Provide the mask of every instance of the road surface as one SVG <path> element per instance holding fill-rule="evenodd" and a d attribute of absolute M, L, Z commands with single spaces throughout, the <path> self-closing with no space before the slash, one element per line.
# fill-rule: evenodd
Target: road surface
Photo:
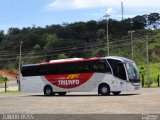
<path fill-rule="evenodd" d="M 144 88 L 142 89 L 141 89 L 140 93 L 136 94 L 135 92 L 131 94 L 125 93 L 123 93 L 118 96 L 112 96 L 114 95 L 106 96 L 100 96 L 96 94 L 98 93 L 69 93 L 65 96 L 50 96 L 52 97 L 45 96 L 41 93 L 31 93 L 9 94 L 0 94 L 0 113 L 21 113 L 44 114 L 160 114 L 160 88 Z"/>

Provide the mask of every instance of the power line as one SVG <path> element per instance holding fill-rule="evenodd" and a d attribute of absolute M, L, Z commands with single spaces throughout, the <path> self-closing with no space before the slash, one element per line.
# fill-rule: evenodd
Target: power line
<path fill-rule="evenodd" d="M 32 58 L 32 56 L 30 57 L 31 56 L 23 57 L 22 58 L 22 59 L 35 58 L 39 57 L 37 58 L 49 57 L 56 56 L 60 54 L 61 53 L 52 53 L 52 55 L 42 55 L 44 56 L 40 55 L 36 56 L 35 53 Z M 84 52 L 84 53 L 89 51 L 93 51 L 91 50 L 85 50 L 81 51 L 74 51 L 73 53 L 73 51 L 70 53 L 66 52 L 68 53 L 64 52 L 64 54 L 69 55 L 72 53 L 72 54 L 74 53 L 78 53 L 82 52 L 80 53 Z M 120 47 L 125 45 L 129 45 L 131 43 L 123 43 L 109 47 L 111 48 Z M 13 60 L 18 60 L 18 58 L 8 58 L 6 59 L 0 59 L 0 61 L 4 61 Z M 135 42 L 138 43 L 143 41 L 141 41 L 136 40 Z M 96 45 L 92 45 L 92 47 L 97 47 Z M 98 47 L 99 48 L 93 49 L 96 50 L 100 48 L 102 47 Z M 78 50 L 80 49 L 76 49 L 74 50 Z M 142 40 L 144 41 L 146 40 Z M 128 42 L 129 42 L 129 41 L 128 40 Z M 104 44 L 104 46 L 105 46 L 105 45 Z"/>
<path fill-rule="evenodd" d="M 62 51 L 76 49 L 74 48 L 84 48 L 84 43 L 83 45 L 82 43 L 82 45 L 75 46 L 73 48 L 69 47 L 64 47 L 64 49 L 59 49 L 45 50 L 41 50 L 37 52 L 38 51 L 36 51 L 23 52 L 23 54 L 33 54 L 33 52 L 38 54 L 39 52 L 39 54 L 44 53 L 54 52 L 58 52 Z M 6 52 L 6 54 L 4 55 L 0 55 L 1 56 L 18 56 L 19 54 L 19 52 L 11 52 L 13 53 Z M 115 40 L 119 40 L 117 39 L 113 39 L 112 43 L 111 41 L 110 44 L 111 44 L 115 43 L 128 41 L 128 38 L 130 37 L 127 37 L 122 40 L 120 38 L 119 41 L 114 41 Z M 86 45 L 89 46 L 95 44 L 104 44 L 107 42 L 103 41 L 99 41 L 101 42 L 90 43 L 92 44 Z M 80 47 L 82 46 L 83 46 L 83 47 Z M 127 40 L 124 40 L 125 39 Z M 29 53 L 30 52 L 32 53 Z M 16 54 L 13 54 L 14 53 Z"/>
<path fill-rule="evenodd" d="M 101 46 L 103 45 L 100 44 L 92 44 L 88 46 L 88 48 L 91 47 L 96 47 L 100 45 Z M 130 44 L 129 43 L 125 44 L 124 43 L 120 43 L 117 45 L 116 46 L 116 47 L 126 45 Z M 8 60 L 17 59 L 19 58 L 15 58 L 11 57 L 13 58 L 1 59 L 0 60 Z M 80 48 L 74 48 L 74 50 L 78 50 L 82 48 L 83 47 L 78 47 Z M 136 41 L 140 42 L 142 41 L 136 40 L 135 39 L 135 43 Z M 58 53 L 63 52 L 61 51 L 60 51 L 56 54 L 60 54 Z M 51 54 L 52 57 L 54 53 L 55 54 L 55 53 L 52 52 L 52 56 Z M 39 53 L 34 53 L 34 55 L 37 54 Z M 63 51 L 64 52 L 62 53 L 67 53 L 65 52 Z M 113 46 L 111 48 L 115 46 L 116 45 Z M 127 42 L 129 42 L 128 40 Z M 105 44 L 106 44 L 106 43 L 105 42 Z M 104 46 L 105 46 L 105 45 L 104 44 Z M 84 51 L 84 50 L 83 49 L 83 51 Z M 72 51 L 72 53 L 73 53 L 73 52 Z M 19 54 L 18 53 L 18 55 L 19 55 Z M 23 56 L 24 56 L 24 55 L 23 54 Z M 44 55 L 43 54 L 43 56 L 44 56 Z"/>
<path fill-rule="evenodd" d="M 112 39 L 112 42 L 110 42 L 111 44 L 112 42 L 122 42 L 120 40 L 129 39 L 129 36 L 121 38 L 120 39 L 118 38 L 117 39 Z M 19 51 L 18 52 L 13 52 L 13 51 L 0 51 L 0 53 L 6 53 L 6 54 L 9 53 L 10 54 L 12 52 L 13 55 L 14 53 L 16 54 L 16 53 L 18 54 L 19 53 Z M 78 47 L 78 46 L 84 46 L 85 44 L 75 45 L 73 44 L 75 47 Z M 33 52 L 32 51 L 23 51 L 23 53 Z M 60 47 L 59 49 L 68 48 L 68 47 Z M 45 51 L 45 50 L 36 50 L 38 52 L 40 51 L 41 52 L 41 51 Z M 143 35 L 137 35 L 137 36 L 135 35 L 135 37 L 138 37 Z M 46 51 L 48 51 L 52 49 L 46 49 Z M 97 42 L 94 42 L 97 43 Z M 104 41 L 105 42 L 105 41 Z M 52 50 L 53 50 L 53 49 Z"/>

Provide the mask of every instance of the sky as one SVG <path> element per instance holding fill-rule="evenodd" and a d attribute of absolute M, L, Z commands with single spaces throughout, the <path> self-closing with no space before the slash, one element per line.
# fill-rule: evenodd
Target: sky
<path fill-rule="evenodd" d="M 4 0 L 0 0 L 0 30 L 4 30 L 5 32 L 11 27 L 16 27 L 20 28 L 27 27 L 32 27 L 33 25 L 38 26 L 44 27 L 47 25 L 57 24 L 70 23 L 82 21 L 96 20 L 100 20 L 104 19 L 104 14 L 109 14 L 111 18 L 119 20 L 121 20 L 122 16 L 121 15 L 121 2 L 123 1 L 124 9 L 124 18 L 133 17 L 137 15 L 142 15 L 151 13 L 155 12 L 160 13 L 160 0 Z"/>

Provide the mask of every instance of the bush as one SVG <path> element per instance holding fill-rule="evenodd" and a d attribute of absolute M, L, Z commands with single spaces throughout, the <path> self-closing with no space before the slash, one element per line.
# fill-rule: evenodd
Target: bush
<path fill-rule="evenodd" d="M 7 77 L 0 76 L 0 84 L 6 82 L 4 81 L 8 81 Z"/>

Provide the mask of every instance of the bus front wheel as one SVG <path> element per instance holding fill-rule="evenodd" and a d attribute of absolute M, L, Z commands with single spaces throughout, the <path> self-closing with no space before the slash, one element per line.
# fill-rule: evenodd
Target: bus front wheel
<path fill-rule="evenodd" d="M 98 89 L 98 93 L 102 95 L 110 95 L 110 89 L 109 85 L 105 84 L 101 84 Z"/>
<path fill-rule="evenodd" d="M 49 96 L 56 94 L 54 93 L 53 92 L 52 87 L 48 85 L 44 87 L 44 95 Z"/>

